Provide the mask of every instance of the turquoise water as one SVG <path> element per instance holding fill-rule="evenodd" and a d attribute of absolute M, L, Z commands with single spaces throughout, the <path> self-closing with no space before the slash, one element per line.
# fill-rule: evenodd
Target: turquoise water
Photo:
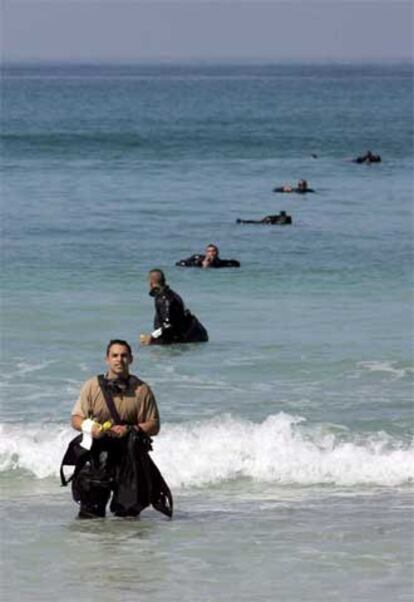
<path fill-rule="evenodd" d="M 410 600 L 412 595 L 412 448 L 413 335 L 412 226 L 413 170 L 412 65 L 168 66 L 14 66 L 4 70 L 2 92 L 2 273 L 2 434 L 0 464 L 4 512 L 8 519 L 4 527 L 5 599 L 50 600 L 61 587 L 62 600 L 123 599 L 174 600 Z M 108 518 L 91 526 L 77 524 L 69 491 L 60 489 L 57 476 L 60 459 L 72 433 L 67 420 L 83 380 L 102 370 L 105 344 L 113 336 L 129 339 L 135 350 L 134 370 L 154 388 L 164 425 L 154 444 L 154 458 L 173 490 L 178 513 L 171 523 L 147 509 L 138 523 Z M 146 287 L 146 270 L 155 266 L 165 269 L 170 284 L 209 329 L 209 344 L 158 349 L 137 347 L 138 334 L 150 330 L 154 311 Z M 211 241 L 219 245 L 222 256 L 240 259 L 241 270 L 199 271 L 174 267 L 175 260 L 201 250 Z M 293 216 L 293 227 L 236 226 L 236 218 L 259 218 L 284 209 Z M 272 187 L 305 177 L 317 194 L 304 196 L 272 194 Z M 349 160 L 369 149 L 384 157 L 379 165 L 355 165 Z"/>

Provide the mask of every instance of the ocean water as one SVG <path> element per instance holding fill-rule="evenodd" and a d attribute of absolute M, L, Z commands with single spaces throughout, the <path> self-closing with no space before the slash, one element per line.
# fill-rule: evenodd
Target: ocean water
<path fill-rule="evenodd" d="M 267 65 L 11 66 L 4 68 L 2 83 L 2 389 L 0 463 L 4 600 L 54 600 L 73 601 L 111 600 L 186 601 L 409 601 L 413 595 L 413 319 L 412 236 L 413 160 L 412 65 L 307 65 Z M 83 380 L 104 370 L 104 348 L 111 337 L 128 338 L 135 350 L 134 371 L 153 387 L 161 411 L 162 431 L 154 441 L 153 457 L 172 489 L 177 510 L 172 522 L 148 508 L 138 521 L 110 518 L 89 523 L 77 521 L 69 489 L 59 488 L 58 469 L 65 447 L 74 434 L 69 425 L 70 412 Z M 209 344 L 140 349 L 137 334 L 151 330 L 154 305 L 147 294 L 146 272 L 155 265 L 165 270 L 169 281 L 209 330 Z M 176 260 L 199 251 L 210 241 L 219 245 L 222 256 L 240 259 L 240 270 L 188 270 L 174 266 Z M 235 225 L 236 218 L 259 218 L 282 209 L 293 215 L 292 227 Z M 305 177 L 317 193 L 305 196 L 272 194 L 272 187 Z M 383 156 L 379 165 L 356 165 L 349 160 L 369 149 Z"/>

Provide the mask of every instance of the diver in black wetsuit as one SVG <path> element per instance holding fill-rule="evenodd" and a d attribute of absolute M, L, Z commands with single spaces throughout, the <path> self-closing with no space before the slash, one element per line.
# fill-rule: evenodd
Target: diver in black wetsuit
<path fill-rule="evenodd" d="M 366 164 L 377 163 L 381 162 L 381 158 L 380 155 L 374 155 L 371 151 L 367 151 L 365 155 L 358 157 L 352 161 L 359 164 L 365 163 Z"/>
<path fill-rule="evenodd" d="M 146 345 L 154 344 L 165 345 L 179 343 L 204 342 L 208 342 L 208 334 L 205 328 L 193 314 L 186 308 L 180 296 L 171 289 L 167 285 L 164 273 L 158 269 L 154 269 L 149 272 L 148 281 L 150 290 L 149 294 L 154 297 L 155 305 L 154 330 L 151 334 L 144 334 L 140 335 L 140 340 L 141 344 Z"/>
<path fill-rule="evenodd" d="M 273 192 L 280 193 L 299 193 L 297 194 L 313 193 L 316 191 L 308 187 L 307 181 L 303 179 L 298 181 L 296 189 L 290 186 L 291 185 L 287 185 L 280 187 L 273 188 Z"/>
<path fill-rule="evenodd" d="M 233 259 L 221 259 L 219 256 L 219 251 L 217 246 L 213 244 L 208 244 L 205 254 L 195 254 L 185 259 L 176 262 L 176 266 L 189 267 L 212 268 L 240 267 L 240 262 Z"/>
<path fill-rule="evenodd" d="M 287 215 L 285 211 L 281 211 L 278 215 L 270 215 L 265 217 L 260 220 L 249 220 L 237 219 L 235 223 L 242 224 L 254 224 L 277 225 L 288 225 L 292 224 L 292 216 Z"/>

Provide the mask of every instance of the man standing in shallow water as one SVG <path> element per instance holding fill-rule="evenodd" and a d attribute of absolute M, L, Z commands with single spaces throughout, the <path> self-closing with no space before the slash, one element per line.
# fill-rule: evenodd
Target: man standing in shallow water
<path fill-rule="evenodd" d="M 91 456 L 89 461 L 78 473 L 73 482 L 74 499 L 80 503 L 79 518 L 105 517 L 106 506 L 113 491 L 111 509 L 117 516 L 137 516 L 141 510 L 150 503 L 163 506 L 166 495 L 162 490 L 163 482 L 150 460 L 143 460 L 145 464 L 143 473 L 141 465 L 134 466 L 139 460 L 134 450 L 139 451 L 142 445 L 150 447 L 148 436 L 155 436 L 160 430 L 160 418 L 155 398 L 149 386 L 137 377 L 130 374 L 129 368 L 133 361 L 131 348 L 125 340 L 115 339 L 108 344 L 106 352 L 107 375 L 90 378 L 83 386 L 80 395 L 72 411 L 71 423 L 74 429 L 83 432 L 85 439 L 92 438 Z M 150 473 L 154 476 L 161 492 L 157 498 L 156 485 L 142 488 L 142 473 L 147 477 Z M 139 439 L 136 447 L 131 447 L 131 436 Z M 130 464 L 130 469 L 126 471 L 121 469 L 127 460 Z M 135 475 L 132 481 L 128 475 Z M 108 428 L 101 427 L 106 423 Z M 129 478 L 125 482 L 125 474 Z M 142 496 L 137 499 L 137 493 Z"/>

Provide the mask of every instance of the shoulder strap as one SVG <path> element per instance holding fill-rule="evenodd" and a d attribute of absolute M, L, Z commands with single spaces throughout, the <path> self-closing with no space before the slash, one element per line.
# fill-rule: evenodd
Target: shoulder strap
<path fill-rule="evenodd" d="M 101 389 L 107 406 L 112 419 L 115 424 L 122 424 L 122 421 L 119 415 L 117 410 L 111 393 L 106 386 L 105 379 L 104 375 L 98 375 L 98 383 Z"/>

